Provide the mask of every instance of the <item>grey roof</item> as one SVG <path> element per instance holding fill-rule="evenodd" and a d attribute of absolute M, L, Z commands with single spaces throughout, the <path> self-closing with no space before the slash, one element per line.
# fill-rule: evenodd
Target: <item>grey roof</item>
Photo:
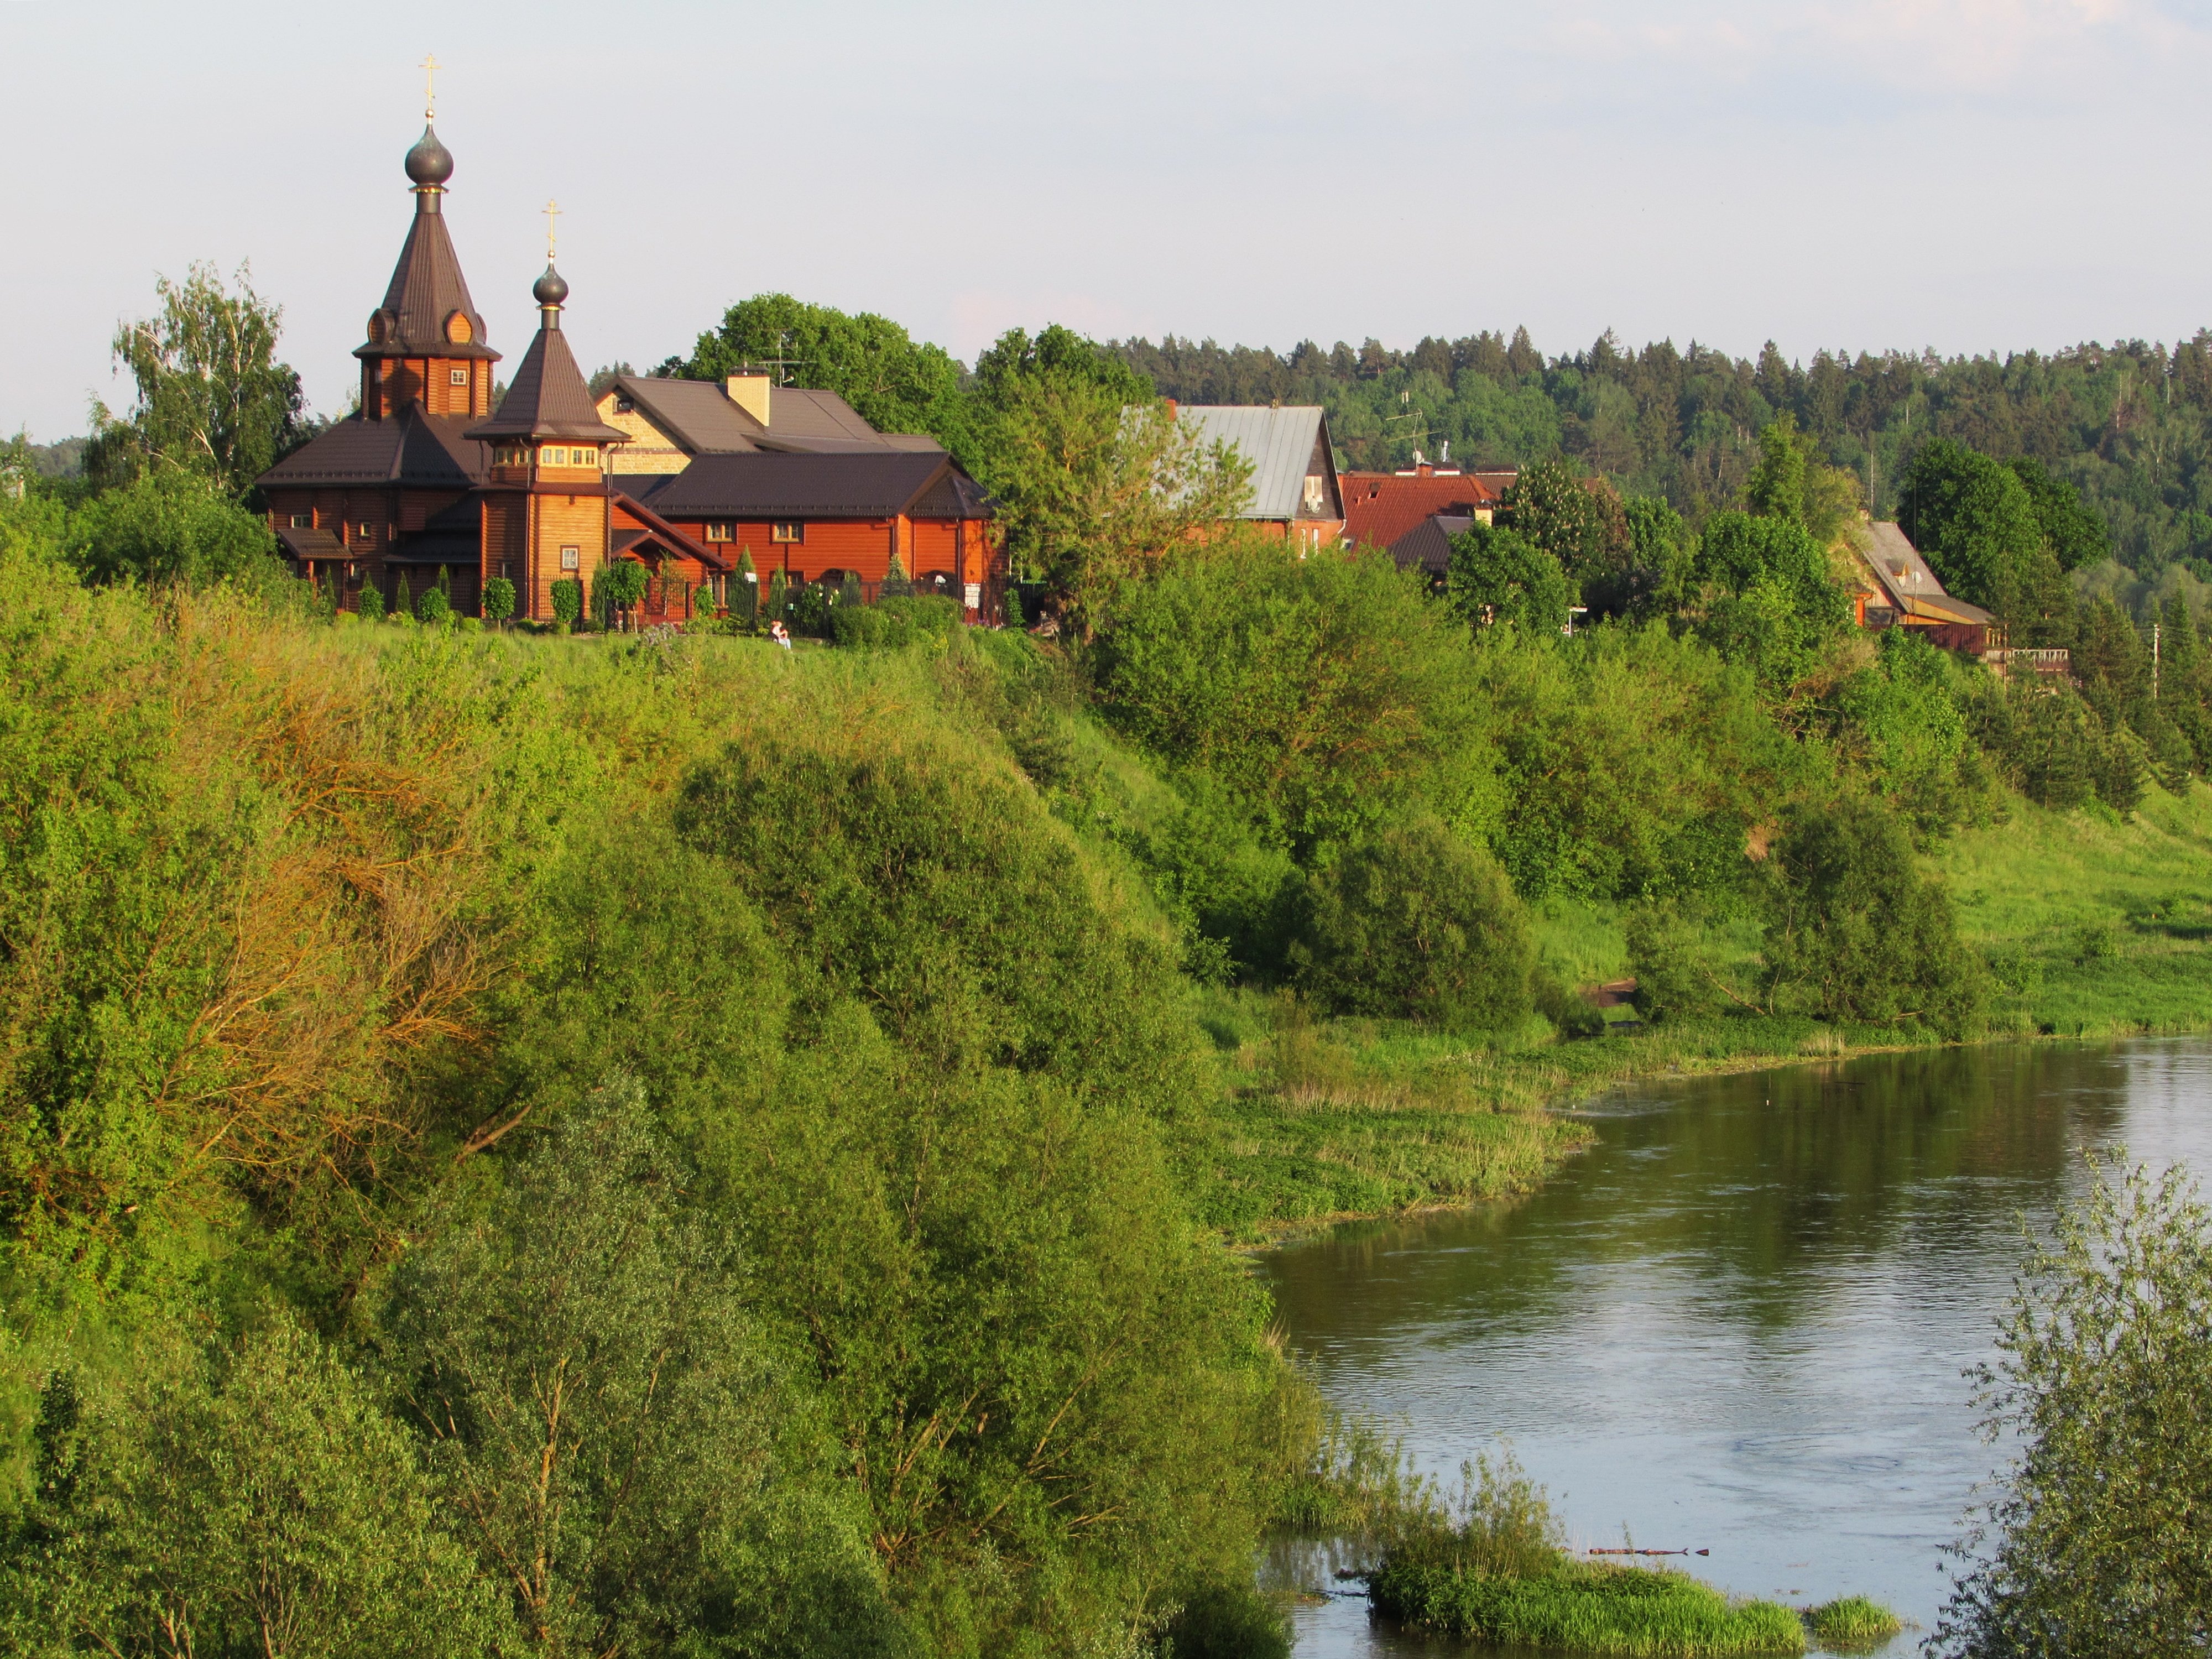
<path fill-rule="evenodd" d="M 1471 515 L 1431 514 L 1390 545 L 1389 552 L 1401 570 L 1417 566 L 1435 576 L 1448 574 L 1450 553 L 1449 538 L 1467 532 L 1474 521 Z"/>
<path fill-rule="evenodd" d="M 1903 616 L 1986 623 L 1992 613 L 1948 594 L 1925 561 L 1894 521 L 1877 521 L 1859 527 L 1858 542 L 1861 556 L 1885 599 Z"/>
<path fill-rule="evenodd" d="M 866 453 L 890 450 L 943 454 L 942 445 L 928 435 L 879 434 L 836 392 L 778 386 L 769 392 L 769 422 L 764 425 L 728 397 L 722 382 L 623 375 L 617 379 L 614 388 L 687 453 L 697 455 L 764 451 L 813 453 Z"/>
<path fill-rule="evenodd" d="M 668 520 L 717 517 L 763 519 L 856 518 L 882 519 L 912 511 L 951 466 L 945 454 L 878 451 L 828 454 L 773 453 L 705 455 L 643 496 L 653 512 Z M 629 481 L 617 474 L 617 487 L 623 489 Z"/>
<path fill-rule="evenodd" d="M 485 480 L 489 458 L 483 446 L 465 434 L 470 417 L 428 416 L 412 404 L 391 418 L 374 421 L 358 414 L 333 424 L 256 480 L 262 488 L 380 483 L 465 489 Z"/>
<path fill-rule="evenodd" d="M 547 321 L 532 342 L 500 406 L 488 420 L 470 428 L 470 435 L 483 439 L 567 439 L 599 443 L 625 441 L 629 434 L 601 422 L 585 380 L 549 306 Z"/>
<path fill-rule="evenodd" d="M 1177 422 L 1199 425 L 1205 442 L 1224 441 L 1233 446 L 1252 464 L 1251 501 L 1243 517 L 1269 520 L 1344 516 L 1335 495 L 1334 448 L 1328 446 L 1325 412 L 1320 406 L 1182 405 L 1176 410 Z M 1304 509 L 1304 481 L 1310 474 L 1318 446 L 1322 448 L 1330 506 L 1322 514 L 1307 514 Z"/>
<path fill-rule="evenodd" d="M 428 355 L 452 358 L 496 359 L 501 355 L 488 346 L 484 319 L 473 304 L 441 210 L 442 192 L 433 188 L 416 194 L 416 210 L 379 313 L 385 322 L 385 337 L 356 349 L 356 357 L 371 358 Z M 447 321 L 457 309 L 470 319 L 472 338 L 465 344 L 447 341 Z"/>

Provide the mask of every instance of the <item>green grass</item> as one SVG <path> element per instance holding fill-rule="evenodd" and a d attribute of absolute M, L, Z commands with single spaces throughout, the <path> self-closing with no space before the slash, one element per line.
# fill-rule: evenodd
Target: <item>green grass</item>
<path fill-rule="evenodd" d="M 1903 1625 L 1893 1611 L 1864 1596 L 1852 1595 L 1829 1601 L 1809 1610 L 1804 1616 L 1815 1640 L 1829 1650 L 1844 1652 L 1869 1649 L 1898 1635 Z"/>
<path fill-rule="evenodd" d="M 2212 1026 L 2212 790 L 2199 781 L 2179 799 L 2154 787 L 2128 820 L 2100 808 L 2060 813 L 2018 804 L 2004 823 L 1959 832 L 1931 860 L 1952 892 L 1964 936 L 1990 958 L 2000 990 L 1993 1009 L 1999 1032 L 2075 1037 L 2193 1030 Z"/>
<path fill-rule="evenodd" d="M 1438 1565 L 1387 1566 L 1370 1583 L 1372 1606 L 1389 1617 L 1455 1636 L 1501 1645 L 1595 1656 L 1637 1656 L 1640 1659 L 1699 1659 L 1705 1656 L 1796 1655 L 1805 1649 L 1804 1626 L 1796 1613 L 1775 1602 L 1733 1602 L 1711 1587 L 1680 1573 L 1570 1562 L 1553 1573 L 1526 1578 L 1482 1577 Z"/>

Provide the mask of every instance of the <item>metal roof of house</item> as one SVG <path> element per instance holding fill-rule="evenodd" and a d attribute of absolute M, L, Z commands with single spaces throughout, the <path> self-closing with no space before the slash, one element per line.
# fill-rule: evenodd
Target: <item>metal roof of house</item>
<path fill-rule="evenodd" d="M 766 520 L 823 518 L 884 519 L 911 511 L 952 466 L 943 452 L 915 453 L 878 449 L 853 453 L 702 454 L 690 467 L 644 493 L 628 492 L 665 519 L 724 518 Z"/>
<path fill-rule="evenodd" d="M 465 489 L 485 480 L 489 454 L 483 444 L 465 435 L 471 417 L 428 416 L 412 404 L 388 419 L 373 420 L 356 415 L 334 423 L 256 480 L 262 488 L 381 483 Z"/>
<path fill-rule="evenodd" d="M 1198 424 L 1207 445 L 1218 441 L 1234 446 L 1253 465 L 1250 502 L 1242 517 L 1268 520 L 1342 516 L 1340 501 L 1334 500 L 1335 472 L 1333 448 L 1328 445 L 1325 411 L 1319 406 L 1181 405 L 1175 413 L 1177 422 Z M 1307 513 L 1304 508 L 1304 481 L 1310 473 L 1317 445 L 1322 447 L 1330 504 L 1320 514 Z"/>
<path fill-rule="evenodd" d="M 1881 592 L 1901 616 L 1934 621 L 1952 621 L 1979 623 L 1990 622 L 1992 613 L 1948 594 L 1926 562 L 1894 521 L 1878 521 L 1862 526 L 1856 539 L 1862 560 Z"/>

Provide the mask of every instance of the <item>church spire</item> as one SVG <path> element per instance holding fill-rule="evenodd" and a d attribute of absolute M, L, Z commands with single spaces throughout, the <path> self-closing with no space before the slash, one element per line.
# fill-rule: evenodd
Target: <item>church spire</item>
<path fill-rule="evenodd" d="M 501 356 L 487 344 L 484 319 L 473 303 L 442 214 L 442 200 L 455 168 L 454 158 L 427 122 L 422 136 L 405 155 L 404 167 L 416 203 L 415 215 L 383 301 L 368 319 L 366 343 L 353 354 L 363 362 L 363 410 L 376 419 L 410 403 L 422 403 L 428 412 L 475 414 L 488 407 L 489 366 Z"/>
<path fill-rule="evenodd" d="M 595 444 L 622 443 L 629 435 L 601 422 L 586 381 L 561 329 L 561 319 L 569 287 L 550 261 L 532 290 L 541 313 L 541 327 L 516 370 L 508 392 L 490 420 L 469 429 L 466 435 L 489 441 L 561 440 Z M 549 216 L 559 210 L 549 204 Z"/>

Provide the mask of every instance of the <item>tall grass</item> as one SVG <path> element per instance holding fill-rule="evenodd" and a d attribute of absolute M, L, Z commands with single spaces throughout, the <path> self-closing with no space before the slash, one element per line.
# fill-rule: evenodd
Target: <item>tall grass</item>
<path fill-rule="evenodd" d="M 1891 1609 L 1860 1595 L 1837 1599 L 1812 1608 L 1804 1617 L 1815 1639 L 1829 1651 L 1844 1652 L 1867 1650 L 1899 1634 L 1903 1623 Z"/>

